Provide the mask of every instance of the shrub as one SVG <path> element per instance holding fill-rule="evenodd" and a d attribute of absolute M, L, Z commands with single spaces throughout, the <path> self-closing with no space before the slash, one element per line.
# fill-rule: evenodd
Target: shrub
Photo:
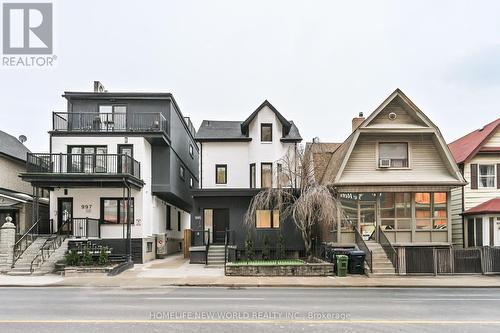
<path fill-rule="evenodd" d="M 262 253 L 263 259 L 270 259 L 270 245 L 269 236 L 266 234 L 265 233 L 263 240 L 263 248 Z"/>
<path fill-rule="evenodd" d="M 254 255 L 253 243 L 251 234 L 252 233 L 248 232 L 245 241 L 245 253 L 247 260 L 252 259 Z"/>
<path fill-rule="evenodd" d="M 83 265 L 88 266 L 92 265 L 93 263 L 93 259 L 92 255 L 88 246 L 85 246 L 83 253 L 82 260 Z"/>
<path fill-rule="evenodd" d="M 278 254 L 277 252 L 278 259 L 285 259 L 286 254 L 285 252 L 286 250 L 285 245 L 285 241 L 283 236 L 280 232 L 278 239 Z"/>
<path fill-rule="evenodd" d="M 77 252 L 76 250 L 71 250 L 66 254 L 65 261 L 67 266 L 78 266 L 80 263 L 80 256 Z"/>
<path fill-rule="evenodd" d="M 108 247 L 104 246 L 105 247 L 101 247 L 98 260 L 99 265 L 106 266 L 109 262 Z"/>

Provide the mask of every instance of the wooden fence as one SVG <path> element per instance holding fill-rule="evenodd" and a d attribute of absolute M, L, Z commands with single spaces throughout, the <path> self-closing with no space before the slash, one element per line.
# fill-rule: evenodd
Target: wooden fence
<path fill-rule="evenodd" d="M 500 274 L 500 247 L 457 248 L 421 247 L 398 247 L 400 274 L 433 275 L 456 274 Z"/>

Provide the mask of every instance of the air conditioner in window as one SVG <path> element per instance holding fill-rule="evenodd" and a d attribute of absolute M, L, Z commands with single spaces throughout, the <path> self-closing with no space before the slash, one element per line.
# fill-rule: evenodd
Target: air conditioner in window
<path fill-rule="evenodd" d="M 382 168 L 389 168 L 391 165 L 391 159 L 383 158 L 385 159 L 380 159 L 379 162 L 379 167 Z"/>

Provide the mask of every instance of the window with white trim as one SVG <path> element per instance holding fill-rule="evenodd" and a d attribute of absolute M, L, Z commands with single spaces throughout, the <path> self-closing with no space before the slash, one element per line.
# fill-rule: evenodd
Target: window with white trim
<path fill-rule="evenodd" d="M 496 165 L 494 164 L 486 164 L 484 165 L 479 165 L 478 168 L 478 187 L 481 188 L 495 188 L 496 186 Z"/>
<path fill-rule="evenodd" d="M 386 142 L 382 143 L 379 143 L 378 152 L 379 154 L 378 167 L 395 168 L 405 168 L 409 167 L 408 143 L 404 142 Z"/>

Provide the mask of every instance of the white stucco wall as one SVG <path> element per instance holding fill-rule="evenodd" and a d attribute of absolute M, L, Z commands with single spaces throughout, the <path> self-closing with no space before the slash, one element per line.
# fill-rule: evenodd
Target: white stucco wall
<path fill-rule="evenodd" d="M 150 143 L 142 137 L 118 137 L 114 136 L 74 137 L 64 136 L 66 137 L 53 137 L 52 148 L 52 153 L 67 153 L 68 146 L 81 145 L 107 146 L 107 154 L 116 154 L 119 143 L 133 145 L 133 158 L 141 163 L 141 179 L 146 183 L 141 190 L 132 190 L 132 195 L 134 199 L 134 224 L 132 228 L 132 238 L 144 238 L 167 232 L 169 237 L 183 239 L 183 228 L 189 228 L 190 222 L 190 214 L 181 210 L 181 232 L 177 231 L 177 214 L 178 208 L 172 205 L 172 226 L 174 230 L 166 231 L 166 202 L 152 195 L 151 186 L 152 175 L 151 160 L 152 149 Z M 60 188 L 52 192 L 50 198 L 50 215 L 57 226 L 57 199 L 61 197 L 73 197 L 73 218 L 100 218 L 100 197 L 123 197 L 123 189 L 93 188 L 68 188 L 68 194 L 64 196 L 64 189 Z M 124 225 L 107 225 L 101 227 L 101 238 L 123 238 Z M 90 210 L 86 210 L 82 205 L 91 205 Z"/>
<path fill-rule="evenodd" d="M 203 188 L 249 188 L 250 184 L 250 164 L 256 163 L 256 187 L 260 187 L 261 183 L 261 163 L 273 163 L 273 186 L 277 186 L 276 172 L 277 168 L 277 164 L 281 158 L 287 154 L 288 149 L 294 149 L 294 143 L 284 143 L 279 140 L 282 138 L 282 126 L 272 110 L 265 106 L 257 115 L 249 126 L 249 136 L 252 140 L 248 142 L 203 142 L 202 146 L 201 171 L 202 184 Z M 224 185 L 216 184 L 215 179 L 215 164 L 227 164 L 227 184 Z M 273 128 L 273 138 L 272 142 L 261 142 L 260 131 L 260 123 L 271 123 Z"/>

